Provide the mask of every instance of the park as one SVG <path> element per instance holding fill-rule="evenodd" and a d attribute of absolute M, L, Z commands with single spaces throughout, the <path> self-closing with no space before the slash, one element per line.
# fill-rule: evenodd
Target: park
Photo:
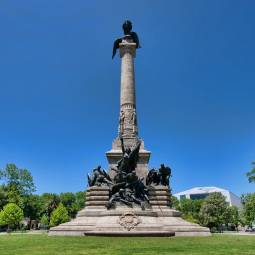
<path fill-rule="evenodd" d="M 236 59 L 230 66 L 226 53 L 230 46 L 222 52 L 221 46 L 214 43 L 215 39 L 207 33 L 207 29 L 216 36 L 224 38 L 223 43 L 239 33 L 248 38 L 248 32 L 242 30 L 223 35 L 214 29 L 216 22 L 229 23 L 220 19 L 224 6 L 206 1 L 203 11 L 208 13 L 208 25 L 197 24 L 194 6 L 170 3 L 162 0 L 156 7 L 157 13 L 156 26 L 139 25 L 142 15 L 135 14 L 127 7 L 122 10 L 133 19 L 124 19 L 120 12 L 117 20 L 102 12 L 109 25 L 95 21 L 97 16 L 80 16 L 80 8 L 63 2 L 63 9 L 47 6 L 44 13 L 38 4 L 19 6 L 34 15 L 23 16 L 25 12 L 19 11 L 13 17 L 10 11 L 12 7 L 7 4 L 3 17 L 6 22 L 11 16 L 16 22 L 22 17 L 25 23 L 19 22 L 18 29 L 27 29 L 27 20 L 35 20 L 28 29 L 33 33 L 21 34 L 15 30 L 6 40 L 13 50 L 4 54 L 5 61 L 15 52 L 19 55 L 14 76 L 4 75 L 2 80 L 14 87 L 23 82 L 21 93 L 5 88 L 4 94 L 14 93 L 13 105 L 3 111 L 3 124 L 0 129 L 3 145 L 0 172 L 0 254 L 157 254 L 255 254 L 255 173 L 253 123 L 251 101 L 246 99 L 255 91 L 252 85 L 253 77 L 247 78 L 245 71 L 236 73 L 235 68 L 241 70 L 242 66 Z M 235 41 L 231 55 L 237 59 L 242 55 L 248 71 L 252 46 L 244 56 L 240 41 Z M 191 23 L 196 42 L 201 43 L 199 35 L 209 35 L 204 52 L 199 58 L 200 48 L 191 42 L 193 34 L 186 33 Z M 78 3 L 87 10 L 95 8 L 99 13 L 104 9 L 98 3 Z M 61 16 L 56 24 L 54 17 L 41 24 L 37 17 L 48 17 L 53 10 Z M 38 41 L 32 48 L 27 38 L 36 39 L 34 32 L 48 40 L 46 44 Z M 243 12 L 250 9 L 240 3 L 238 16 L 245 18 Z M 144 17 L 151 18 L 152 5 L 148 4 Z M 14 48 L 18 41 L 24 40 L 24 51 Z M 35 53 L 40 54 L 39 67 L 33 64 Z M 169 21 L 174 21 L 170 27 L 161 20 L 161 14 Z M 63 27 L 64 22 L 74 22 L 77 26 Z M 226 64 L 219 69 L 214 65 L 214 61 Z M 214 8 L 215 16 L 210 15 L 209 8 Z M 210 51 L 216 45 L 217 55 Z M 143 3 L 139 3 L 137 8 L 143 10 Z M 11 124 L 17 118 L 19 126 Z M 38 84 L 34 90 L 32 79 Z M 184 15 L 183 10 L 188 10 L 189 16 Z M 161 31 L 161 37 L 156 37 L 157 31 Z M 163 45 L 164 40 L 172 43 Z M 44 50 L 50 53 L 41 55 Z M 41 72 L 46 73 L 39 79 Z M 233 23 L 237 19 L 231 16 Z M 6 47 L 5 41 L 0 47 Z M 20 40 L 13 40 L 17 35 Z M 86 32 L 81 30 L 83 24 Z M 169 33 L 163 34 L 165 28 Z M 187 52 L 181 56 L 183 49 Z"/>
<path fill-rule="evenodd" d="M 6 255 L 10 254 L 17 255 L 29 254 L 34 255 L 53 255 L 64 254 L 68 255 L 75 254 L 93 255 L 104 254 L 128 255 L 128 254 L 151 255 L 158 253 L 165 255 L 166 254 L 180 255 L 187 254 L 197 255 L 208 254 L 216 254 L 222 255 L 226 254 L 235 255 L 237 254 L 248 255 L 254 254 L 254 236 L 220 236 L 216 235 L 211 237 L 178 237 L 174 238 L 162 237 L 133 237 L 135 238 L 122 237 L 49 237 L 45 234 L 39 235 L 24 235 L 1 236 L 0 241 L 0 250 L 1 254 Z"/>

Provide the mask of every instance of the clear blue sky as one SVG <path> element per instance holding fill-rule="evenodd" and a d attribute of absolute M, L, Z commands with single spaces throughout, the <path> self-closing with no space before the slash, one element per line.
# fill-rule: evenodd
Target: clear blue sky
<path fill-rule="evenodd" d="M 119 106 L 120 61 L 118 56 L 112 62 L 111 55 L 113 40 L 122 34 L 121 26 L 124 19 L 131 19 L 134 30 L 139 34 L 142 47 L 137 53 L 136 66 L 137 106 L 140 136 L 144 139 L 146 148 L 152 151 L 150 166 L 155 167 L 164 162 L 173 169 L 172 188 L 176 192 L 196 186 L 217 186 L 228 189 L 237 194 L 255 191 L 255 184 L 249 184 L 244 174 L 251 168 L 251 161 L 255 160 L 255 28 L 255 1 L 214 0 L 178 1 L 90 1 L 78 0 L 74 1 L 60 0 L 1 0 L 0 5 L 0 103 L 0 168 L 11 162 L 31 170 L 39 193 L 49 192 L 79 191 L 86 187 L 85 175 L 98 163 L 107 168 L 105 152 L 111 148 L 112 140 L 116 137 Z"/>

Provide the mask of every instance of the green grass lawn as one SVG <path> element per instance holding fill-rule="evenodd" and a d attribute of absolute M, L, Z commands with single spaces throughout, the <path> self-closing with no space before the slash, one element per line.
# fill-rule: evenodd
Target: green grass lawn
<path fill-rule="evenodd" d="M 58 255 L 68 255 L 72 254 L 76 255 L 93 255 L 97 254 L 104 255 L 129 255 L 133 254 L 140 255 L 162 255 L 166 254 L 177 255 L 183 254 L 188 255 L 234 255 L 248 255 L 255 254 L 255 236 L 237 236 L 215 235 L 211 237 L 170 237 L 172 238 L 162 237 L 134 237 L 130 238 L 124 237 L 49 237 L 45 234 L 37 235 L 20 234 L 18 235 L 4 235 L 0 236 L 0 255 Z"/>

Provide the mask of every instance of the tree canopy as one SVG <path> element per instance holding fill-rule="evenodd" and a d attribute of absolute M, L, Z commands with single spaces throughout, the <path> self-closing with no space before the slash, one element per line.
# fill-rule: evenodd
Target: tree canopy
<path fill-rule="evenodd" d="M 22 209 L 17 205 L 13 203 L 7 203 L 9 204 L 5 205 L 3 209 L 0 213 L 0 225 L 8 225 L 8 229 L 17 227 L 22 220 L 23 220 L 24 216 Z"/>
<path fill-rule="evenodd" d="M 246 174 L 246 175 L 248 178 L 248 180 L 250 183 L 253 182 L 255 183 L 255 162 L 252 162 L 253 167 L 251 171 Z"/>
<path fill-rule="evenodd" d="M 201 222 L 203 225 L 208 227 L 212 230 L 214 228 L 215 228 L 219 231 L 223 230 L 222 229 L 222 225 L 224 222 L 224 215 L 227 209 L 228 205 L 226 201 L 224 196 L 220 193 L 217 192 L 209 194 L 209 195 L 204 201 L 203 203 L 199 214 Z"/>
<path fill-rule="evenodd" d="M 243 211 L 244 223 L 249 226 L 252 226 L 253 223 L 255 223 L 255 193 L 248 193 L 250 194 L 246 194 L 241 197 L 243 206 Z"/>
<path fill-rule="evenodd" d="M 180 202 L 179 206 L 179 210 L 182 212 L 183 216 L 183 218 L 190 221 L 195 223 L 199 223 L 199 214 L 203 201 L 204 200 L 196 200 L 186 199 L 182 199 Z"/>
<path fill-rule="evenodd" d="M 7 164 L 5 168 L 1 170 L 0 171 L 0 179 L 4 181 L 4 186 L 7 193 L 8 201 L 17 204 L 22 207 L 23 207 L 23 197 L 31 194 L 36 190 L 31 173 L 26 169 L 22 169 L 18 168 L 15 164 Z"/>
<path fill-rule="evenodd" d="M 68 212 L 67 210 L 61 202 L 56 209 L 52 212 L 50 219 L 50 226 L 53 227 L 66 222 L 69 220 Z"/>
<path fill-rule="evenodd" d="M 6 189 L 4 185 L 0 185 L 0 211 L 8 202 L 8 198 Z"/>

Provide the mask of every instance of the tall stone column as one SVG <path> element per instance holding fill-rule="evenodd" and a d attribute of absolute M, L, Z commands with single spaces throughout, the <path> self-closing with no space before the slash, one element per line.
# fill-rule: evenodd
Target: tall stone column
<path fill-rule="evenodd" d="M 113 142 L 111 151 L 105 152 L 109 163 L 109 173 L 112 178 L 116 174 L 111 168 L 116 166 L 118 161 L 122 158 L 122 154 L 120 137 L 124 138 L 123 139 L 125 148 L 131 148 L 137 144 L 138 140 L 142 142 L 141 143 L 139 154 L 139 160 L 137 164 L 136 172 L 138 176 L 145 179 L 147 175 L 148 169 L 148 164 L 150 156 L 150 152 L 144 149 L 144 143 L 141 138 L 138 137 L 138 131 L 136 105 L 135 80 L 134 63 L 134 59 L 136 55 L 136 44 L 131 41 L 123 40 L 119 45 L 119 49 L 121 61 L 121 73 L 120 96 L 120 110 L 119 119 L 118 136 Z"/>
<path fill-rule="evenodd" d="M 136 43 L 130 43 L 124 42 L 119 45 L 121 61 L 121 78 L 120 101 L 120 106 L 119 129 L 119 136 L 122 136 L 124 138 L 132 138 L 137 137 L 138 133 L 137 123 L 136 104 L 135 86 L 134 67 L 134 59 L 136 51 Z"/>

